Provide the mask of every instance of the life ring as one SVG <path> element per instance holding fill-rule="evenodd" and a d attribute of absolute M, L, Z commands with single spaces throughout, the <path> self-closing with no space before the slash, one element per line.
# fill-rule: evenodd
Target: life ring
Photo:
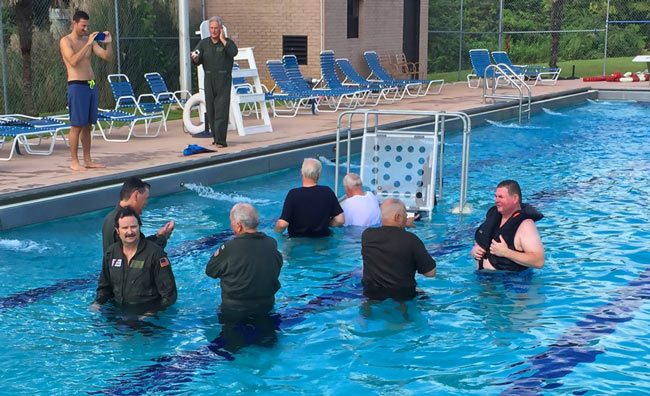
<path fill-rule="evenodd" d="M 183 111 L 183 122 L 186 130 L 191 134 L 195 134 L 200 133 L 205 131 L 205 123 L 201 123 L 197 125 L 193 124 L 191 120 L 191 111 L 194 106 L 200 106 L 201 104 L 205 105 L 205 98 L 204 93 L 200 91 L 189 98 L 185 104 Z M 201 118 L 199 115 L 199 119 Z"/>

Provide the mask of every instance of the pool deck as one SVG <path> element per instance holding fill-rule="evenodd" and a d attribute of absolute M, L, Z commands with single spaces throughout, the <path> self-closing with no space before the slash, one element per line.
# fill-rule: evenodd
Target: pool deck
<path fill-rule="evenodd" d="M 73 191 L 93 188 L 104 185 L 119 184 L 126 176 L 135 175 L 145 178 L 168 172 L 222 162 L 227 162 L 271 152 L 303 147 L 315 141 L 330 141 L 334 140 L 338 113 L 319 113 L 315 115 L 299 115 L 293 118 L 272 118 L 273 132 L 240 137 L 234 129 L 228 132 L 228 147 L 211 153 L 183 156 L 182 151 L 189 144 L 197 144 L 208 148 L 212 139 L 198 139 L 183 131 L 182 120 L 168 121 L 168 130 L 155 138 L 132 138 L 126 143 L 105 142 L 99 135 L 95 137 L 92 144 L 92 156 L 95 161 L 105 164 L 106 168 L 77 172 L 69 169 L 70 153 L 62 141 L 56 142 L 53 154 L 48 156 L 26 155 L 15 155 L 12 160 L 0 162 L 0 206 L 37 198 L 47 191 L 47 195 L 61 194 Z M 406 98 L 396 103 L 360 109 L 446 111 L 462 111 L 474 114 L 500 106 L 482 104 L 482 89 L 469 89 L 465 82 L 445 84 L 440 95 L 429 95 L 422 98 Z M 616 90 L 645 91 L 650 96 L 649 82 L 629 83 L 583 82 L 579 80 L 563 80 L 552 86 L 532 86 L 533 102 L 547 97 L 591 90 Z M 391 116 L 383 119 L 389 122 L 403 121 L 409 117 Z M 359 120 L 353 127 L 361 127 Z M 5 146 L 2 155 L 8 152 Z"/>

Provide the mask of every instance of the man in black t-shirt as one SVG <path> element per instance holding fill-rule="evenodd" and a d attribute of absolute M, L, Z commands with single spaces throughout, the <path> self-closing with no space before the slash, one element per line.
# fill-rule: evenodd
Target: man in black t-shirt
<path fill-rule="evenodd" d="M 282 233 L 288 228 L 289 237 L 322 237 L 331 235 L 329 227 L 341 227 L 344 223 L 343 211 L 334 193 L 329 187 L 317 185 L 321 170 L 321 163 L 316 158 L 305 158 L 301 169 L 302 187 L 290 190 L 286 197 L 281 215 L 275 226 L 275 232 Z"/>
<path fill-rule="evenodd" d="M 365 296 L 374 300 L 383 300 L 390 297 L 400 302 L 413 298 L 416 293 L 415 271 L 428 277 L 434 277 L 436 273 L 436 263 L 427 251 L 423 243 L 416 235 L 404 230 L 406 223 L 406 210 L 403 202 L 397 199 L 385 199 L 381 206 L 381 228 L 367 228 L 362 235 L 363 276 L 362 281 Z"/>

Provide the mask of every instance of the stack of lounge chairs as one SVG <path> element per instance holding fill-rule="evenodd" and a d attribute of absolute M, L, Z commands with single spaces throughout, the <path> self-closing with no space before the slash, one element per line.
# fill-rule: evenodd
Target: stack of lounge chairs
<path fill-rule="evenodd" d="M 512 63 L 507 53 L 503 51 L 493 51 L 490 58 L 490 52 L 486 49 L 473 49 L 469 51 L 470 59 L 473 68 L 473 72 L 467 75 L 467 83 L 470 88 L 478 88 L 482 80 L 485 85 L 489 79 L 494 79 L 497 86 L 506 80 L 506 74 L 511 75 L 515 75 L 523 79 L 527 80 L 530 85 L 555 85 L 561 72 L 561 68 L 553 68 L 536 65 L 516 65 Z M 498 65 L 501 72 L 500 72 L 489 66 Z M 475 85 L 471 82 L 476 81 Z"/>
<path fill-rule="evenodd" d="M 309 85 L 300 71 L 297 59 L 294 55 L 285 55 L 282 60 L 267 60 L 267 67 L 275 85 L 267 95 L 267 99 L 270 103 L 275 117 L 287 116 L 292 117 L 300 113 L 332 112 L 344 109 L 352 109 L 362 106 L 375 106 L 381 103 L 390 103 L 408 97 L 420 97 L 429 94 L 439 94 L 445 80 L 395 79 L 382 67 L 376 52 L 365 52 L 364 56 L 372 73 L 365 79 L 355 69 L 349 60 L 345 58 L 336 59 L 334 51 L 322 51 L 320 55 L 321 77 L 313 88 Z M 338 76 L 344 76 L 343 82 Z M 415 70 L 412 65 L 411 74 Z M 431 89 L 437 85 L 438 89 Z"/>

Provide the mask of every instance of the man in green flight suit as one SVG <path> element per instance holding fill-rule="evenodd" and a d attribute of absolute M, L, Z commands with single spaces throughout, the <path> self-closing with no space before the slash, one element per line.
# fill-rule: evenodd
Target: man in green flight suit
<path fill-rule="evenodd" d="M 110 246 L 104 256 L 94 306 L 105 303 L 112 298 L 117 305 L 129 308 L 137 306 L 142 306 L 149 310 L 152 306 L 156 308 L 163 308 L 174 304 L 177 298 L 177 290 L 170 262 L 165 253 L 158 245 L 144 238 L 140 231 L 140 219 L 133 209 L 126 207 L 118 210 L 115 220 L 115 227 L 120 240 Z"/>
<path fill-rule="evenodd" d="M 213 144 L 219 147 L 227 147 L 226 139 L 229 117 L 229 111 L 232 80 L 232 71 L 234 59 L 238 52 L 237 47 L 233 41 L 225 36 L 222 19 L 216 16 L 209 19 L 209 27 L 210 37 L 201 40 L 192 52 L 190 57 L 195 65 L 203 65 L 204 77 L 204 86 L 207 114 L 207 121 L 214 139 Z"/>

